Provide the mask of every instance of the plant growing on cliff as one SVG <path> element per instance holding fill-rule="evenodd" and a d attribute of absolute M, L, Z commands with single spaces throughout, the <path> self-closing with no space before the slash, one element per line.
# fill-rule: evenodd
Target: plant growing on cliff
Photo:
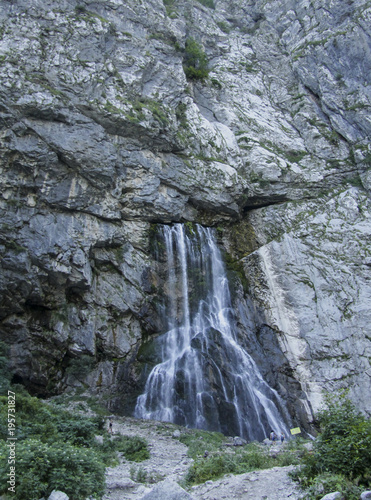
<path fill-rule="evenodd" d="M 210 8 L 215 9 L 214 0 L 196 0 L 200 3 L 205 6 Z"/>
<path fill-rule="evenodd" d="M 187 78 L 191 80 L 203 80 L 207 77 L 209 73 L 208 64 L 208 60 L 206 55 L 202 48 L 193 37 L 187 39 L 185 46 L 185 51 L 183 61 L 183 67 Z"/>

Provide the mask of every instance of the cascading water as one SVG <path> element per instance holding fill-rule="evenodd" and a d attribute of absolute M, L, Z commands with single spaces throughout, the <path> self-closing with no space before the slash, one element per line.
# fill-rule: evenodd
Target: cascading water
<path fill-rule="evenodd" d="M 282 415 L 287 415 L 278 395 L 264 380 L 252 358 L 237 342 L 236 323 L 231 305 L 230 292 L 224 264 L 212 230 L 198 225 L 191 231 L 186 231 L 182 224 L 161 227 L 167 262 L 167 301 L 163 311 L 167 318 L 167 331 L 158 340 L 162 362 L 156 365 L 149 374 L 143 394 L 138 397 L 134 416 L 141 418 L 167 421 L 190 427 L 219 431 L 229 435 L 239 435 L 250 440 L 266 438 L 272 429 L 279 432 L 288 430 Z"/>

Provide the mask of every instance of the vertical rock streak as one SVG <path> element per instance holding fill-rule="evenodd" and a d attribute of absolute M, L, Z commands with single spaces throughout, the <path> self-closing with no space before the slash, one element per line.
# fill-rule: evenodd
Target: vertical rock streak
<path fill-rule="evenodd" d="M 286 431 L 287 414 L 277 393 L 265 382 L 251 357 L 238 343 L 229 287 L 224 264 L 211 229 L 197 225 L 192 234 L 187 234 L 182 224 L 162 227 L 167 259 L 167 303 L 164 309 L 167 319 L 168 330 L 159 339 L 163 361 L 153 368 L 147 380 L 144 392 L 137 400 L 135 415 L 140 418 L 169 421 L 186 426 L 220 431 L 229 434 L 238 434 L 248 439 L 263 439 L 271 429 Z"/>

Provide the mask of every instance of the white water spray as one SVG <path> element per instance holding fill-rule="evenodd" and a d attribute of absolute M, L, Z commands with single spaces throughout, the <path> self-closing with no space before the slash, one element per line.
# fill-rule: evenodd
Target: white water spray
<path fill-rule="evenodd" d="M 268 436 L 271 430 L 288 432 L 283 416 L 287 413 L 278 395 L 264 380 L 251 356 L 237 342 L 236 325 L 232 308 L 229 287 L 224 264 L 211 229 L 197 226 L 193 233 L 187 235 L 183 224 L 162 227 L 168 268 L 167 283 L 168 302 L 166 309 L 168 329 L 159 339 L 163 361 L 153 368 L 147 380 L 143 394 L 137 398 L 135 417 L 173 422 L 185 426 L 219 431 L 231 435 L 239 435 L 247 439 L 262 439 Z"/>

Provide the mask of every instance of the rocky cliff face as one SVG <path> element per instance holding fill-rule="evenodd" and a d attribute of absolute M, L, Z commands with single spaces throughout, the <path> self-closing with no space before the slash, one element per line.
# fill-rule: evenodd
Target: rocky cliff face
<path fill-rule="evenodd" d="M 191 0 L 130 0 L 0 1 L 1 220 L 0 227 L 1 266 L 1 337 L 11 344 L 11 357 L 16 376 L 37 393 L 46 395 L 86 383 L 92 391 L 110 396 L 112 407 L 127 404 L 139 388 L 138 349 L 149 336 L 161 331 L 162 325 L 155 308 L 156 282 L 150 247 L 153 224 L 188 220 L 219 227 L 231 267 L 243 279 L 245 292 L 236 284 L 235 306 L 240 318 L 242 340 L 248 343 L 252 329 L 259 333 L 251 349 L 273 385 L 290 400 L 291 414 L 303 422 L 320 403 L 321 391 L 347 386 L 360 409 L 369 412 L 370 373 L 370 218 L 369 195 L 371 185 L 370 112 L 370 36 L 371 4 L 365 0 L 326 2 L 322 0 L 253 1 L 217 0 L 210 2 Z M 203 80 L 187 80 L 183 67 L 187 41 L 194 38 L 208 59 L 209 77 Z"/>

